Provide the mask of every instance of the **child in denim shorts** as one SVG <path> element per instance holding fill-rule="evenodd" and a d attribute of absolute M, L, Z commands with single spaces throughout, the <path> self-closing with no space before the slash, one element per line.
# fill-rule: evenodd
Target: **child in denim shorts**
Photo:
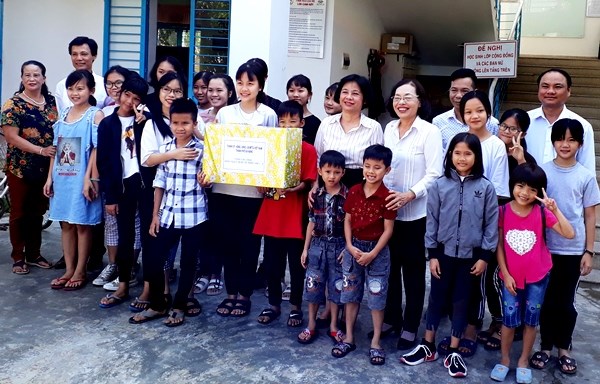
<path fill-rule="evenodd" d="M 545 241 L 544 232 L 546 228 L 550 228 L 566 238 L 574 238 L 573 228 L 552 199 L 546 194 L 547 178 L 542 168 L 532 163 L 524 163 L 516 167 L 511 174 L 510 183 L 513 199 L 505 205 L 499 208 L 499 227 L 497 256 L 502 282 L 503 325 L 501 332 L 501 362 L 495 366 L 490 375 L 493 380 L 504 381 L 509 370 L 511 348 L 516 328 L 524 322 L 523 346 L 516 370 L 517 383 L 532 383 L 532 373 L 528 366 L 529 359 L 536 336 L 536 328 L 539 324 L 541 308 L 549 278 L 549 272 L 552 267 L 552 259 Z"/>
<path fill-rule="evenodd" d="M 347 334 L 344 340 L 337 343 L 332 350 L 332 355 L 337 358 L 343 357 L 357 348 L 354 342 L 354 327 L 360 304 L 363 298 L 365 279 L 367 287 L 368 306 L 371 310 L 374 332 L 369 353 L 371 365 L 381 365 L 385 363 L 385 353 L 380 344 L 380 339 L 387 293 L 390 268 L 390 254 L 387 244 L 392 234 L 396 214 L 396 210 L 386 208 L 386 198 L 390 193 L 383 183 L 383 178 L 390 170 L 392 155 L 391 149 L 378 144 L 366 148 L 363 158 L 363 173 L 365 181 L 352 187 L 349 192 L 344 207 L 346 214 L 344 228 L 346 247 L 343 256 L 343 273 L 344 279 L 341 300 L 345 305 Z"/>
<path fill-rule="evenodd" d="M 298 342 L 309 345 L 318 335 L 316 328 L 316 318 L 319 305 L 325 303 L 325 292 L 327 288 L 327 298 L 331 305 L 331 318 L 328 336 L 337 342 L 343 341 L 345 335 L 338 327 L 338 316 L 343 279 L 341 261 L 342 253 L 345 247 L 344 232 L 344 224 L 345 212 L 343 208 L 348 192 L 347 187 L 340 182 L 345 170 L 345 157 L 339 152 L 332 150 L 327 150 L 320 156 L 318 172 L 324 184 L 313 193 L 313 204 L 309 211 L 309 221 L 301 260 L 303 267 L 307 269 L 304 294 L 304 299 L 308 302 L 309 318 L 309 325 L 297 337 Z"/>

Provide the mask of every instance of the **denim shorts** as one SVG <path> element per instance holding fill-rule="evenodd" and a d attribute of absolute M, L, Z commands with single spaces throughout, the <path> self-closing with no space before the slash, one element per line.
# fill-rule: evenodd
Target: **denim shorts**
<path fill-rule="evenodd" d="M 341 295 L 341 299 L 342 303 L 361 303 L 364 294 L 365 280 L 367 287 L 367 301 L 368 307 L 372 310 L 384 310 L 386 303 L 388 287 L 388 279 L 390 271 L 390 253 L 387 244 L 376 257 L 371 262 L 367 267 L 361 266 L 347 250 L 344 251 L 343 262 L 343 287 Z M 364 241 L 352 238 L 352 244 L 363 252 L 368 252 L 376 246 L 377 241 Z"/>
<path fill-rule="evenodd" d="M 541 280 L 534 283 L 527 283 L 524 289 L 516 289 L 517 296 L 513 296 L 502 283 L 503 322 L 504 326 L 511 328 L 515 328 L 519 326 L 524 322 L 526 326 L 536 327 L 539 325 L 540 313 L 549 279 L 549 273 Z"/>
<path fill-rule="evenodd" d="M 343 276 L 341 263 L 337 261 L 338 257 L 345 249 L 345 240 L 342 238 L 333 238 L 328 240 L 326 237 L 313 237 L 308 252 L 308 263 L 305 283 L 304 298 L 307 302 L 317 304 L 325 304 L 325 287 L 327 287 L 328 300 L 338 305 L 341 304 L 340 298 L 343 284 Z"/>

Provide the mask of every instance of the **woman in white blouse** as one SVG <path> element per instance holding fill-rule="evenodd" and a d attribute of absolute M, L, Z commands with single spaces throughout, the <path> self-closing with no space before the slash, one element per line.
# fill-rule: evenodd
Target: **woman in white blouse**
<path fill-rule="evenodd" d="M 384 184 L 392 191 L 388 197 L 388 209 L 398 209 L 392 237 L 389 242 L 391 256 L 391 264 L 388 293 L 384 321 L 389 327 L 387 333 L 392 331 L 401 332 L 397 347 L 401 350 L 409 349 L 414 345 L 424 304 L 426 263 L 424 241 L 426 225 L 426 211 L 427 189 L 442 173 L 442 138 L 438 128 L 424 120 L 430 112 L 430 106 L 423 87 L 417 80 L 403 79 L 393 87 L 387 104 L 387 108 L 392 117 L 399 117 L 386 125 L 383 144 L 393 151 L 391 171 L 384 179 Z M 402 283 L 403 281 L 406 299 L 404 314 L 402 310 Z"/>
<path fill-rule="evenodd" d="M 334 96 L 334 100 L 341 105 L 342 113 L 326 117 L 320 124 L 314 143 L 318 156 L 328 150 L 335 150 L 343 154 L 346 159 L 346 170 L 342 182 L 348 187 L 361 182 L 363 178 L 362 169 L 364 150 L 369 146 L 375 144 L 383 144 L 383 130 L 378 122 L 369 118 L 362 113 L 363 109 L 368 107 L 372 99 L 372 92 L 369 81 L 363 76 L 353 74 L 342 78 Z"/>

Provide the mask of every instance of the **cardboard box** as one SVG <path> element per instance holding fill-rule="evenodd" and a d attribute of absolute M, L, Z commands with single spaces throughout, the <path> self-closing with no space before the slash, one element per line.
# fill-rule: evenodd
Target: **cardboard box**
<path fill-rule="evenodd" d="M 212 182 L 230 184 L 279 188 L 287 188 L 299 185 L 300 179 L 302 129 L 296 128 L 286 128 L 262 127 L 238 124 L 209 124 L 206 126 L 203 165 L 203 170 Z"/>
<path fill-rule="evenodd" d="M 413 37 L 411 34 L 401 33 L 392 34 L 390 33 L 386 33 L 381 35 L 381 52 L 385 54 L 406 54 L 411 55 L 413 51 Z"/>

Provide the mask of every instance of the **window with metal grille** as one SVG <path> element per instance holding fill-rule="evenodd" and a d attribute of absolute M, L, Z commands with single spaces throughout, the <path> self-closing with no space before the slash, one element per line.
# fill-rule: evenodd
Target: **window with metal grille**
<path fill-rule="evenodd" d="M 228 68 L 231 0 L 192 0 L 192 8 L 193 15 L 191 28 L 194 32 L 193 47 L 193 72 L 196 73 L 200 71 L 209 71 L 221 73 L 226 73 Z"/>

